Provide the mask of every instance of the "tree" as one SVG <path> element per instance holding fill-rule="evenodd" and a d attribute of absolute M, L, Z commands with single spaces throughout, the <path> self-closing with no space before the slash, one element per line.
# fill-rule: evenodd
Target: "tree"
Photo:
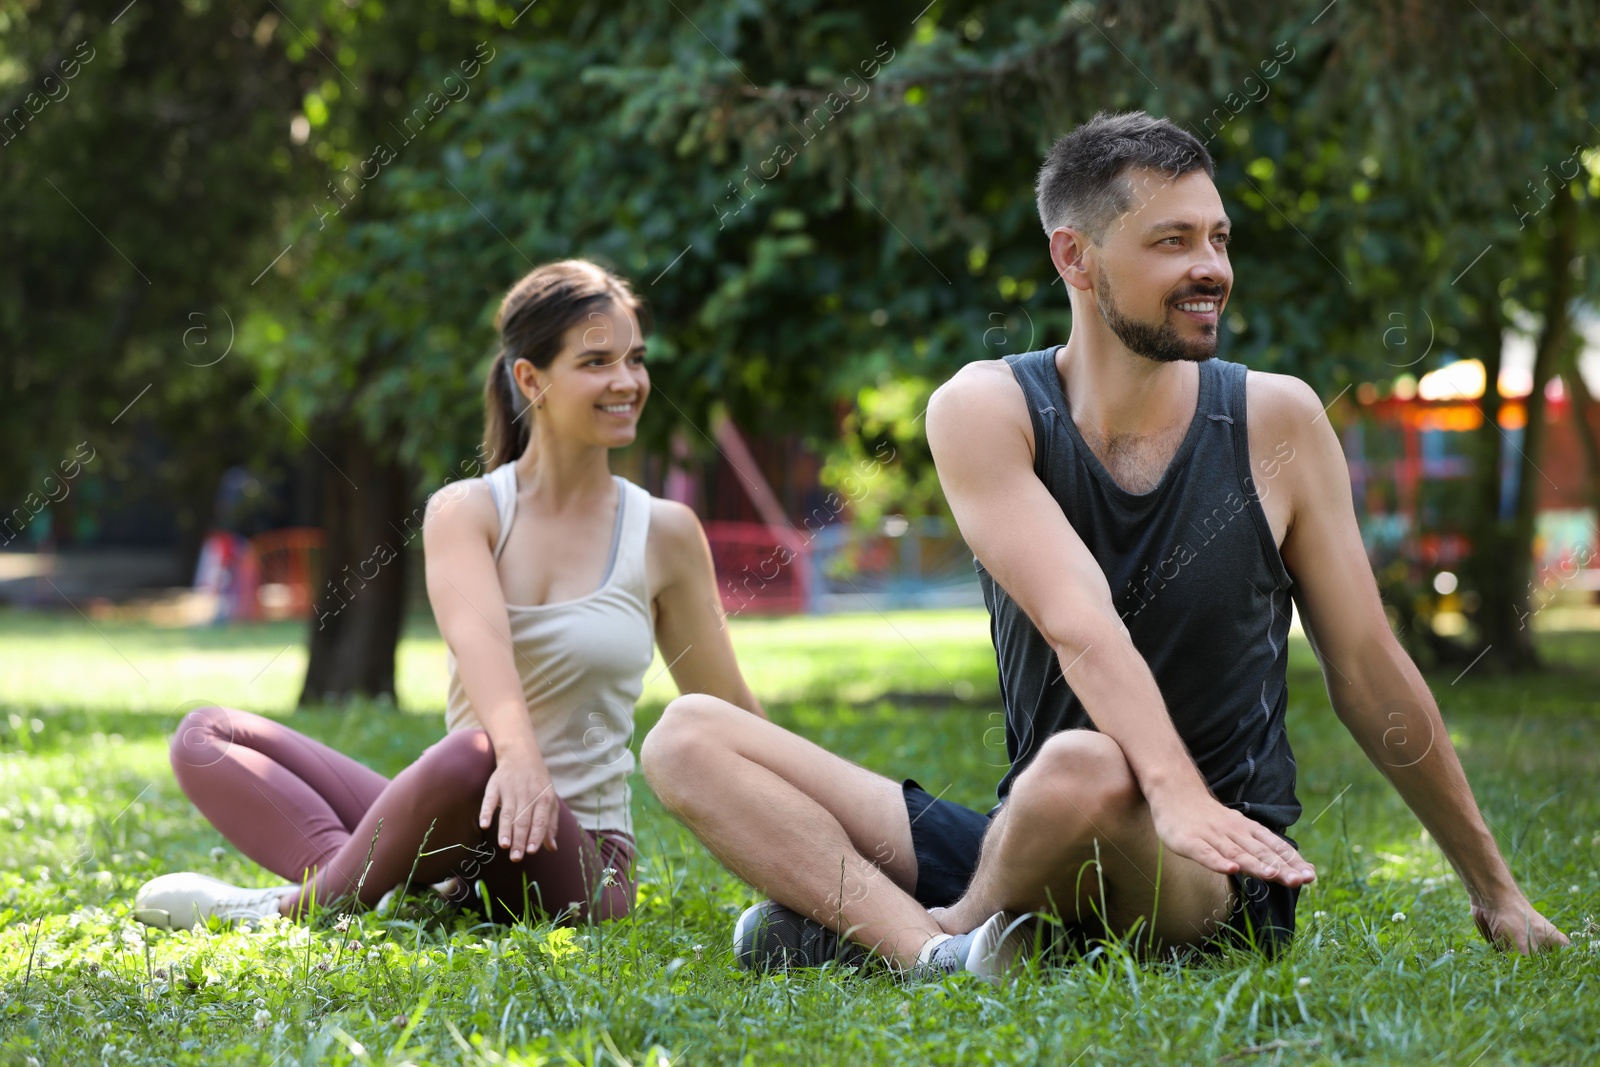
<path fill-rule="evenodd" d="M 8 410 L 0 441 L 36 464 L 0 467 L 0 492 L 23 499 L 84 439 L 116 470 L 136 434 L 152 426 L 175 447 L 164 481 L 206 495 L 222 466 L 265 448 L 309 441 L 323 461 L 328 552 L 302 699 L 393 691 L 393 654 L 422 490 L 478 471 L 479 384 L 492 347 L 491 310 L 508 284 L 537 261 L 576 254 L 603 257 L 637 280 L 662 324 L 652 352 L 658 400 L 644 426 L 645 447 L 662 447 L 675 426 L 700 442 L 717 407 L 745 423 L 832 440 L 839 403 L 861 407 L 855 432 L 895 445 L 906 494 L 937 503 L 912 401 L 966 362 L 1064 338 L 1071 316 L 1049 269 L 1030 196 L 1033 170 L 1052 137 L 1103 108 L 1143 107 L 1187 125 L 1213 147 L 1225 203 L 1238 208 L 1237 293 L 1225 355 L 1301 375 L 1331 398 L 1357 379 L 1394 370 L 1382 340 L 1396 310 L 1437 322 L 1439 344 L 1415 370 L 1427 370 L 1447 351 L 1481 356 L 1495 379 L 1502 327 L 1517 308 L 1543 318 L 1516 513 L 1500 517 L 1498 396 L 1484 395 L 1474 569 L 1484 641 L 1512 664 L 1533 662 L 1522 623 L 1542 383 L 1573 357 L 1567 305 L 1594 292 L 1580 254 L 1595 245 L 1596 26 L 1573 9 L 1483 2 L 1462 19 L 1435 19 L 1408 5 L 1326 7 L 1313 16 L 1263 4 L 1180 3 L 1158 13 L 1132 3 L 984 3 L 624 5 L 607 16 L 572 0 L 527 6 L 458 0 L 443 10 L 304 0 L 232 9 L 138 5 L 109 14 L 5 4 L 1 98 L 0 337 Z M 1584 176 L 1558 178 L 1577 143 Z M 231 358 L 219 358 L 225 322 L 239 333 Z"/>
<path fill-rule="evenodd" d="M 1463 19 L 1435 19 L 1415 8 L 1360 9 L 1356 46 L 1344 51 L 1341 75 L 1351 89 L 1346 106 L 1369 113 L 1362 150 L 1391 164 L 1383 167 L 1393 211 L 1373 221 L 1387 230 L 1402 275 L 1389 290 L 1394 299 L 1412 301 L 1439 323 L 1437 353 L 1478 357 L 1487 369 L 1481 424 L 1474 444 L 1476 503 L 1469 516 L 1473 552 L 1465 577 L 1478 596 L 1479 645 L 1461 657 L 1474 662 L 1481 655 L 1509 670 L 1538 666 L 1529 619 L 1535 492 L 1545 476 L 1537 461 L 1544 430 L 1545 387 L 1571 348 L 1573 300 L 1594 300 L 1597 284 L 1578 254 L 1600 242 L 1600 153 L 1593 150 L 1599 130 L 1589 118 L 1600 102 L 1600 38 L 1593 20 L 1555 5 L 1482 4 Z M 1503 335 L 1517 310 L 1531 311 L 1539 321 L 1525 435 L 1517 444 L 1499 427 L 1502 405 L 1497 390 Z M 1502 513 L 1508 474 L 1517 484 L 1510 513 Z M 1577 379 L 1576 366 L 1568 360 L 1568 379 Z M 1403 47 L 1407 62 L 1394 61 Z"/>
<path fill-rule="evenodd" d="M 468 13 L 348 7 L 337 2 L 307 12 L 307 35 L 327 61 L 327 77 L 303 98 L 296 122 L 323 177 L 318 195 L 284 207 L 283 240 L 287 250 L 273 268 L 274 280 L 247 322 L 240 348 L 261 376 L 263 394 L 303 424 L 326 465 L 322 480 L 323 573 L 309 628 L 309 663 L 299 703 L 339 700 L 355 694 L 393 698 L 395 649 L 403 616 L 409 555 L 421 526 L 420 486 L 481 471 L 466 428 L 481 420 L 468 369 L 485 340 L 481 332 L 489 284 L 478 217 L 469 202 L 452 211 L 441 207 L 443 156 L 463 153 L 450 139 L 464 100 L 484 93 L 496 49 L 486 39 L 515 12 L 491 6 Z"/>
<path fill-rule="evenodd" d="M 72 494 L 62 457 L 93 457 L 74 467 L 115 480 L 139 480 L 147 494 L 169 486 L 184 506 L 179 525 L 197 542 L 220 470 L 272 445 L 279 416 L 240 416 L 239 399 L 251 393 L 251 376 L 238 359 L 224 356 L 270 229 L 273 203 L 295 181 L 282 108 L 291 99 L 300 69 L 272 40 L 277 17 L 270 3 L 246 10 L 162 4 L 89 12 L 72 3 L 59 9 L 12 2 L 0 6 L 7 33 L 0 40 L 0 152 L 4 176 L 0 189 L 0 372 L 7 415 L 0 422 L 0 446 L 19 459 L 0 466 L 0 491 L 7 502 Z M 141 469 L 129 460 L 137 443 L 152 431 L 172 447 L 161 469 Z M 0 538 L 14 541 L 20 528 L 12 521 Z"/>
<path fill-rule="evenodd" d="M 1031 3 L 681 5 L 627 4 L 601 19 L 594 7 L 552 0 L 521 9 L 487 3 L 426 11 L 309 2 L 296 13 L 307 58 L 322 69 L 295 118 L 328 195 L 279 206 L 283 252 L 259 287 L 240 342 L 268 397 L 305 428 L 328 460 L 329 582 L 318 601 L 304 701 L 353 692 L 391 693 L 398 596 L 421 489 L 476 470 L 481 376 L 492 353 L 491 312 L 507 285 L 537 262 L 573 254 L 604 258 L 637 281 L 661 325 L 651 349 L 656 401 L 643 429 L 646 447 L 660 447 L 676 425 L 698 442 L 719 406 L 743 423 L 832 438 L 836 406 L 897 378 L 925 387 L 967 362 L 1064 338 L 1070 315 L 1045 256 L 1031 195 L 1033 172 L 1052 137 L 1103 108 L 1142 107 L 1188 125 L 1213 146 L 1225 202 L 1241 211 L 1234 260 L 1242 297 L 1227 323 L 1231 358 L 1305 377 L 1332 399 L 1357 379 L 1393 369 L 1380 340 L 1395 302 L 1419 294 L 1455 344 L 1495 302 L 1447 285 L 1464 245 L 1500 223 L 1474 223 L 1507 186 L 1504 166 L 1438 193 L 1441 175 L 1472 140 L 1476 102 L 1508 78 L 1510 51 L 1487 32 L 1413 25 L 1411 10 L 1328 8 L 1314 18 L 1263 4 L 1182 3 L 1158 14 L 1127 2 L 1043 9 Z M 1429 44 L 1458 31 L 1485 67 L 1470 93 L 1426 63 L 1391 71 L 1396 30 Z M 919 418 L 861 419 L 896 436 L 902 463 L 917 462 Z M 1396 156 L 1382 147 L 1420 130 L 1435 138 Z M 1566 58 L 1576 75 L 1588 31 L 1576 28 Z M 1517 135 L 1533 146 L 1551 143 L 1542 126 L 1524 122 Z"/>

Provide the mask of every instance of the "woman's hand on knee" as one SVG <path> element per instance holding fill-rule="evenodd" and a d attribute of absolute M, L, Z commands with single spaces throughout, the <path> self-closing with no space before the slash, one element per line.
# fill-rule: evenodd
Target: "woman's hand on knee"
<path fill-rule="evenodd" d="M 481 828 L 488 830 L 498 808 L 499 816 L 497 839 L 500 847 L 508 850 L 513 861 L 520 861 L 524 855 L 545 847 L 555 851 L 559 801 L 541 755 L 534 753 L 513 754 L 497 760 L 497 766 L 486 787 L 479 819 Z"/>

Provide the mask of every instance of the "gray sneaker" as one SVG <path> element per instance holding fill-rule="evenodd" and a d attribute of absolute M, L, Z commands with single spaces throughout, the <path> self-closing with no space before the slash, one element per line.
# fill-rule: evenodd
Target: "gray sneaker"
<path fill-rule="evenodd" d="M 736 923 L 733 940 L 737 964 L 743 970 L 762 972 L 800 967 L 819 967 L 834 960 L 843 966 L 856 967 L 865 962 L 869 954 L 860 946 L 840 938 L 838 934 L 819 922 L 768 899 L 745 910 Z"/>
<path fill-rule="evenodd" d="M 1020 965 L 1035 929 L 1033 913 L 1016 916 L 1000 911 L 972 932 L 948 937 L 934 946 L 925 959 L 919 960 L 910 973 L 912 980 L 930 980 L 965 971 L 998 984 Z"/>

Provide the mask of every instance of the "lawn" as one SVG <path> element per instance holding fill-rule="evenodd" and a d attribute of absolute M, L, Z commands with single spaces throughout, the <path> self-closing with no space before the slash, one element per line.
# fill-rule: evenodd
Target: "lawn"
<path fill-rule="evenodd" d="M 754 897 L 663 812 L 641 780 L 634 789 L 642 855 L 637 910 L 627 921 L 588 929 L 473 926 L 466 916 L 431 917 L 418 901 L 385 918 L 369 914 L 239 932 L 150 932 L 128 915 L 134 888 L 156 873 L 189 868 L 254 885 L 276 880 L 235 853 L 187 804 L 166 765 L 166 734 L 186 708 L 214 702 L 275 715 L 388 773 L 396 772 L 442 731 L 444 648 L 427 618 L 412 619 L 401 647 L 400 704 L 291 712 L 304 662 L 302 626 L 281 623 L 189 632 L 37 614 L 0 614 L 0 1063 L 489 1064 L 914 1063 L 1583 1064 L 1600 1060 L 1600 789 L 1600 633 L 1542 634 L 1552 671 L 1534 680 L 1494 678 L 1481 669 L 1429 678 L 1485 813 L 1530 898 L 1574 939 L 1574 950 L 1528 961 L 1490 951 L 1471 928 L 1465 895 L 1439 851 L 1333 718 L 1314 659 L 1298 638 L 1293 649 L 1290 720 L 1306 817 L 1292 830 L 1321 877 L 1302 894 L 1300 934 L 1290 952 L 1271 963 L 1242 954 L 1197 966 L 1138 962 L 1114 944 L 1073 965 L 1048 965 L 999 990 L 968 977 L 909 987 L 889 977 L 807 973 L 757 979 L 733 969 L 731 921 Z M 909 776 L 957 801 L 986 807 L 1004 762 L 994 665 L 982 611 L 733 622 L 734 639 L 752 684 L 777 721 L 884 774 Z M 641 704 L 636 745 L 674 691 L 657 663 Z"/>

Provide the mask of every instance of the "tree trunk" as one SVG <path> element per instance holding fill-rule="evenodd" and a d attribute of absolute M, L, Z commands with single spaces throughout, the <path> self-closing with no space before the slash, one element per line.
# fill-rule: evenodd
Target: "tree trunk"
<path fill-rule="evenodd" d="M 322 524 L 325 540 L 322 573 L 317 576 L 312 618 L 309 625 L 309 662 L 299 705 L 341 701 L 354 695 L 394 699 L 396 648 L 403 618 L 405 583 L 405 538 L 395 531 L 404 531 L 411 506 L 413 478 L 389 451 L 367 441 L 355 417 L 346 415 L 332 431 L 319 435 L 319 442 L 331 463 L 322 475 Z"/>
<path fill-rule="evenodd" d="M 1500 517 L 1502 490 L 1502 455 L 1507 446 L 1499 423 L 1502 404 L 1497 386 L 1501 368 L 1504 324 L 1495 272 L 1484 272 L 1473 294 L 1478 305 L 1474 331 L 1482 346 L 1479 356 L 1485 367 L 1485 387 L 1479 405 L 1483 421 L 1474 434 L 1471 448 L 1475 486 L 1469 534 L 1472 556 L 1464 568 L 1471 576 L 1480 601 L 1475 617 L 1483 645 L 1474 655 L 1493 650 L 1517 658 L 1515 646 L 1524 633 L 1518 633 L 1514 591 L 1505 568 L 1506 528 Z"/>
<path fill-rule="evenodd" d="M 1522 443 L 1512 461 L 1518 473 L 1512 515 L 1502 520 L 1499 505 L 1502 487 L 1498 423 L 1499 333 L 1493 335 L 1493 366 L 1486 357 L 1485 424 L 1480 432 L 1479 462 L 1493 468 L 1479 467 L 1479 528 L 1474 534 L 1474 563 L 1482 600 L 1479 622 L 1490 658 L 1509 671 L 1538 670 L 1540 663 L 1529 622 L 1538 483 L 1547 477 L 1537 464 L 1545 436 L 1545 387 L 1555 371 L 1570 328 L 1569 305 L 1573 288 L 1570 263 L 1575 253 L 1574 201 L 1566 189 L 1555 197 L 1544 250 L 1542 278 L 1546 286 L 1544 322 L 1536 342 L 1531 391 L 1525 402 L 1526 420 Z M 1491 317 L 1499 318 L 1496 300 Z"/>
<path fill-rule="evenodd" d="M 1520 472 L 1509 540 L 1508 570 L 1516 598 L 1519 631 L 1527 636 L 1530 668 L 1540 666 L 1528 623 L 1532 611 L 1533 567 L 1532 550 L 1536 527 L 1536 508 L 1539 486 L 1548 477 L 1538 464 L 1546 434 L 1546 387 L 1557 368 L 1561 351 L 1570 332 L 1569 304 L 1574 290 L 1570 264 L 1575 254 L 1575 231 L 1574 204 L 1569 187 L 1556 194 L 1551 215 L 1553 233 L 1547 242 L 1544 268 L 1547 290 L 1545 317 L 1536 342 L 1531 388 L 1526 404 L 1526 423 L 1519 462 Z"/>

